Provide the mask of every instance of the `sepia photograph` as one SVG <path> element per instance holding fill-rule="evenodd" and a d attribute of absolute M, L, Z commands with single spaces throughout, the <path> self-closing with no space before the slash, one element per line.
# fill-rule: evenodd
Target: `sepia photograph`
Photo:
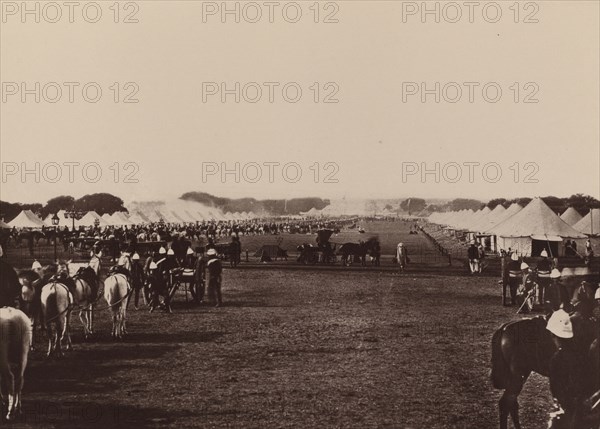
<path fill-rule="evenodd" d="M 269 429 L 600 429 L 600 0 L 273 0 L 0 0 L 0 427 L 10 429 L 210 428 Z"/>

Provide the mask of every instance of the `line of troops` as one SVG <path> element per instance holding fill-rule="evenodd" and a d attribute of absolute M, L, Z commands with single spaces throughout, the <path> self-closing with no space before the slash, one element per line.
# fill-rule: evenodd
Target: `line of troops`
<path fill-rule="evenodd" d="M 158 308 L 162 308 L 167 312 L 171 312 L 171 299 L 173 288 L 178 276 L 186 275 L 189 277 L 190 291 L 195 302 L 199 304 L 204 303 L 205 296 L 217 307 L 222 306 L 222 263 L 215 248 L 210 244 L 206 248 L 201 247 L 182 249 L 175 249 L 172 244 L 168 249 L 162 246 L 156 251 L 151 251 L 143 262 L 139 254 L 130 247 L 122 251 L 116 265 L 112 270 L 125 274 L 131 281 L 133 289 L 132 294 L 134 301 L 134 307 L 138 309 L 140 295 L 142 291 L 144 300 L 149 304 L 151 312 Z M 95 246 L 91 253 L 102 257 L 99 247 Z"/>

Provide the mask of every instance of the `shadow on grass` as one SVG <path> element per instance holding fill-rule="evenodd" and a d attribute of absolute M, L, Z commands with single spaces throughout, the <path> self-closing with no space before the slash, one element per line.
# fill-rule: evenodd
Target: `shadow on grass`
<path fill-rule="evenodd" d="M 113 375 L 121 371 L 129 371 L 137 366 L 136 360 L 152 360 L 161 358 L 166 354 L 171 354 L 180 346 L 172 345 L 155 346 L 142 348 L 135 345 L 121 345 L 121 347 L 101 348 L 99 347 L 93 350 L 83 350 L 68 352 L 63 359 L 39 360 L 31 361 L 26 371 L 25 380 L 25 392 L 65 393 L 70 392 L 76 393 L 80 392 L 109 393 L 115 389 L 117 383 L 109 381 Z"/>
<path fill-rule="evenodd" d="M 196 417 L 202 417 L 189 412 L 183 412 L 179 411 L 175 414 L 156 407 L 147 407 L 110 403 L 104 403 L 74 400 L 76 401 L 52 401 L 44 400 L 28 401 L 24 399 L 22 414 L 16 421 L 9 424 L 3 422 L 2 426 L 8 428 L 36 427 L 51 428 L 100 428 L 104 429 L 113 428 L 158 428 L 174 425 L 175 418 Z"/>

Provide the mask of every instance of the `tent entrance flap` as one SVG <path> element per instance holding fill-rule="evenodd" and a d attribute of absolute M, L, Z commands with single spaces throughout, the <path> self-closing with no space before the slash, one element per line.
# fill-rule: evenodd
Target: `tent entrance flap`
<path fill-rule="evenodd" d="M 543 250 L 547 250 L 546 251 L 548 255 L 554 257 L 558 256 L 559 248 L 559 242 L 555 241 L 551 241 L 541 240 L 532 239 L 531 256 L 535 257 L 540 256 Z"/>

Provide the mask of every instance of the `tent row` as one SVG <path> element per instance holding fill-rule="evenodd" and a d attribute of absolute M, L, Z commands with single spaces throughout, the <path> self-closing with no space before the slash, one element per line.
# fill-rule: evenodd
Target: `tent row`
<path fill-rule="evenodd" d="M 466 210 L 442 213 L 438 212 L 432 214 L 428 217 L 429 222 L 439 224 L 450 230 L 464 231 L 472 238 L 487 239 L 493 251 L 510 250 L 523 255 L 538 255 L 545 249 L 556 256 L 562 256 L 564 252 L 564 241 L 569 240 L 577 241 L 579 249 L 588 236 L 600 234 L 600 209 L 592 209 L 584 218 L 574 209 L 569 209 L 560 216 L 553 212 L 541 198 L 535 198 L 524 208 L 515 203 L 506 209 L 501 205 L 496 206 L 492 211 L 488 206 L 478 211 Z"/>
<path fill-rule="evenodd" d="M 59 227 L 70 227 L 75 226 L 75 228 L 97 226 L 101 227 L 114 226 L 129 226 L 163 221 L 167 223 L 193 223 L 201 221 L 239 221 L 252 219 L 258 217 L 252 212 L 233 213 L 229 212 L 224 214 L 216 209 L 203 213 L 185 210 L 176 211 L 164 209 L 162 210 L 153 210 L 145 213 L 138 211 L 129 214 L 125 212 L 116 212 L 112 214 L 105 214 L 101 216 L 94 211 L 87 212 L 79 219 L 74 220 L 68 216 L 65 210 L 60 210 L 57 214 Z M 55 214 L 50 214 L 43 220 L 30 210 L 22 210 L 13 220 L 7 223 L 2 222 L 1 227 L 6 228 L 35 228 L 50 227 L 54 225 L 53 220 Z"/>

